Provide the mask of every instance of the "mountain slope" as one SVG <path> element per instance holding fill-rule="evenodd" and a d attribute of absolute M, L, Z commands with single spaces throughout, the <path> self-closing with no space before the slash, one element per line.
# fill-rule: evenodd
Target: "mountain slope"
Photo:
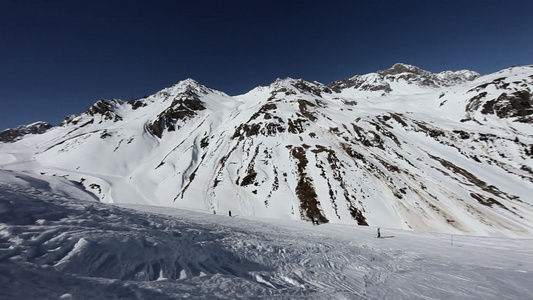
<path fill-rule="evenodd" d="M 199 209 L 225 214 L 230 210 L 237 215 L 309 220 L 316 217 L 322 222 L 339 222 L 407 229 L 488 235 L 531 236 L 533 232 L 533 205 L 530 194 L 533 189 L 533 131 L 531 126 L 533 73 L 532 66 L 517 67 L 484 76 L 468 71 L 431 73 L 410 65 L 398 64 L 387 70 L 350 78 L 327 85 L 289 78 L 277 80 L 269 86 L 256 88 L 246 94 L 232 97 L 188 79 L 146 98 L 125 102 L 118 100 L 100 100 L 83 114 L 68 117 L 62 124 L 39 135 L 29 135 L 13 143 L 0 144 L 0 163 L 4 169 L 32 171 L 51 176 L 61 176 L 81 184 L 104 202 L 150 204 Z"/>

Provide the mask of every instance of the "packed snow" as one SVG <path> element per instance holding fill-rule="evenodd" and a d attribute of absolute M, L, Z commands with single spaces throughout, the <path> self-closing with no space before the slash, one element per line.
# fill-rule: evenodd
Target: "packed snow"
<path fill-rule="evenodd" d="M 377 227 L 330 223 L 317 226 L 305 221 L 246 217 L 235 212 L 231 218 L 225 210 L 215 214 L 202 211 L 133 204 L 106 204 L 98 201 L 79 184 L 58 176 L 54 177 L 27 172 L 0 170 L 0 299 L 525 299 L 530 299 L 533 294 L 533 240 L 474 236 L 408 231 L 381 227 L 382 238 L 376 238 Z"/>

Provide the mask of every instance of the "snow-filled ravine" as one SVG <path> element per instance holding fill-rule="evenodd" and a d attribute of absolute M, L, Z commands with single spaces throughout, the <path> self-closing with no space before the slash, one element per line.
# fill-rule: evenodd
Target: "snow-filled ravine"
<path fill-rule="evenodd" d="M 64 179 L 0 170 L 0 299 L 530 299 L 533 294 L 533 240 L 467 236 L 396 230 L 381 227 L 382 238 L 376 238 L 377 228 L 342 224 L 325 224 L 314 226 L 308 222 L 290 220 L 249 218 L 153 206 L 102 204 L 77 186 Z"/>

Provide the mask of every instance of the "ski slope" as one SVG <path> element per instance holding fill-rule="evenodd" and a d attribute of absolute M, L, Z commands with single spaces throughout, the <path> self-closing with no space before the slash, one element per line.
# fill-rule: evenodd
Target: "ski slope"
<path fill-rule="evenodd" d="M 376 228 L 332 223 L 315 226 L 305 221 L 256 218 L 212 214 L 201 211 L 133 204 L 103 204 L 75 184 L 63 178 L 0 170 L 0 299 L 530 299 L 533 292 L 533 240 L 444 234 L 440 233 L 406 231 L 381 227 L 382 239 L 375 238 Z"/>

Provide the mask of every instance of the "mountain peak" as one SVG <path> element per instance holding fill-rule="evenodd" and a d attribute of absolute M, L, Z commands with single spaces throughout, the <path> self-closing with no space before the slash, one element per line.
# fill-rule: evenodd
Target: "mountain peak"
<path fill-rule="evenodd" d="M 321 83 L 316 81 L 312 82 L 307 81 L 302 79 L 295 79 L 288 77 L 282 79 L 278 78 L 269 86 L 275 91 L 282 91 L 290 93 L 293 92 L 293 93 L 297 91 L 306 94 L 312 94 L 320 96 L 322 92 L 331 93 L 331 91 L 328 87 Z"/>
<path fill-rule="evenodd" d="M 212 89 L 206 86 L 191 78 L 186 79 L 181 81 L 169 88 L 174 95 L 175 93 L 182 94 L 190 95 L 194 94 L 200 96 L 198 95 L 204 94 L 204 95 L 212 93 L 218 94 L 224 96 L 228 95 L 223 92 Z"/>
<path fill-rule="evenodd" d="M 421 69 L 415 66 L 407 64 L 401 63 L 396 63 L 390 68 L 386 70 L 379 71 L 375 72 L 383 76 L 390 75 L 396 75 L 404 73 L 412 73 L 420 75 L 425 74 L 430 72 Z"/>
<path fill-rule="evenodd" d="M 199 83 L 199 82 L 194 79 L 191 78 L 187 78 L 187 79 L 182 80 L 177 83 L 176 85 L 183 86 L 204 86 Z"/>
<path fill-rule="evenodd" d="M 197 96 L 210 94 L 211 93 L 215 93 L 221 95 L 227 96 L 225 93 L 211 89 L 201 84 L 197 81 L 191 78 L 186 79 L 182 80 L 175 84 L 169 87 L 163 89 L 152 96 L 159 97 L 165 99 L 173 99 L 177 96 L 182 97 L 189 97 L 195 95 Z"/>
<path fill-rule="evenodd" d="M 298 79 L 294 79 L 290 77 L 286 77 L 284 78 L 277 78 L 274 82 L 270 84 L 270 88 L 271 87 L 275 89 L 282 87 L 288 87 L 293 85 Z"/>
<path fill-rule="evenodd" d="M 179 81 L 178 83 L 171 87 L 171 88 L 175 88 L 175 90 L 196 92 L 197 93 L 206 93 L 206 91 L 210 89 L 201 84 L 197 81 L 191 78 L 187 78 L 187 79 Z"/>
<path fill-rule="evenodd" d="M 421 68 L 411 65 L 402 63 L 397 63 L 390 68 L 386 70 L 375 72 L 378 74 L 389 80 L 396 81 L 400 81 L 400 80 L 426 87 L 444 87 L 464 83 L 475 79 L 481 75 L 476 72 L 467 70 L 453 71 L 444 71 L 439 73 L 435 73 L 421 69 Z"/>

